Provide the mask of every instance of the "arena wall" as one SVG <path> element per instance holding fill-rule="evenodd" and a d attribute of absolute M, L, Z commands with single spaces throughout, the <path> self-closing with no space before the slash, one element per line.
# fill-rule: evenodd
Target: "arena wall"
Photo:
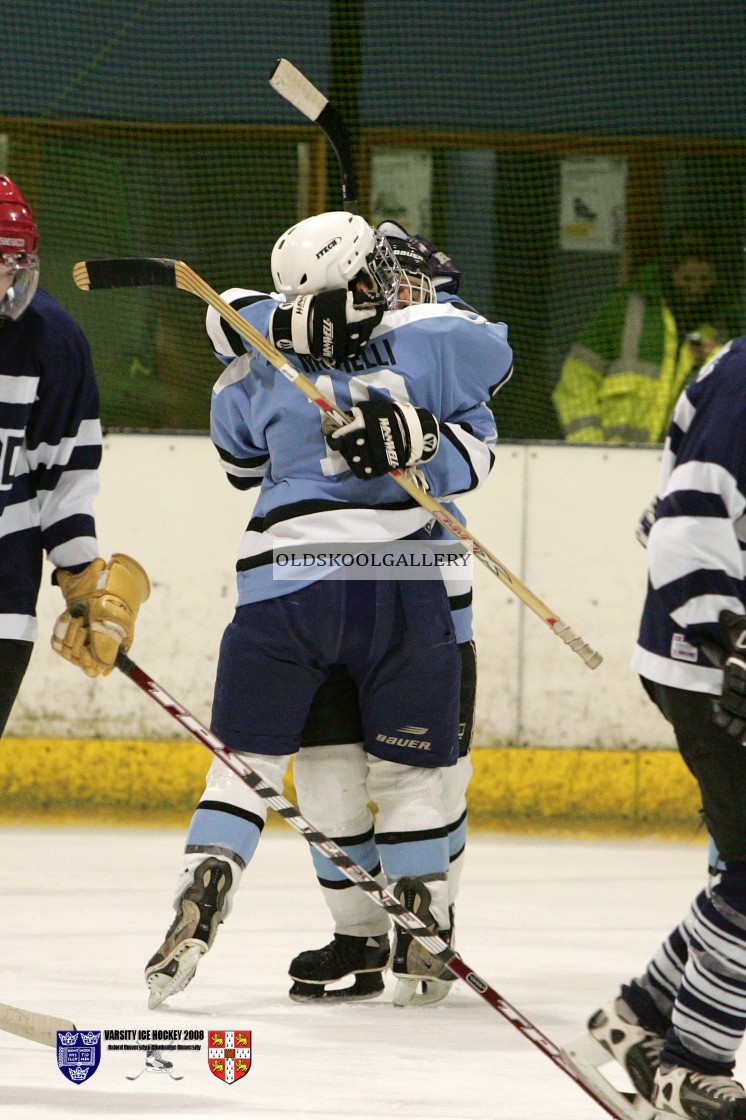
<path fill-rule="evenodd" d="M 693 835 L 697 828 L 695 788 L 675 751 L 670 729 L 646 698 L 629 664 L 645 590 L 646 554 L 634 538 L 638 516 L 655 492 L 660 465 L 660 449 L 579 447 L 562 444 L 501 444 L 489 482 L 461 503 L 474 534 L 547 605 L 604 655 L 602 666 L 592 672 L 499 580 L 475 562 L 475 632 L 480 660 L 472 808 L 475 823 L 496 827 L 586 828 L 605 823 L 651 831 L 676 828 Z M 153 581 L 152 597 L 142 610 L 132 654 L 140 665 L 199 718 L 208 723 L 219 640 L 235 604 L 234 557 L 254 499 L 229 487 L 208 436 L 116 434 L 106 437 L 97 514 L 101 552 L 127 551 L 143 562 Z M 7 792 L 3 818 L 44 815 L 151 820 L 187 819 L 210 757 L 120 673 L 90 681 L 52 654 L 47 640 L 62 598 L 46 579 L 39 602 L 40 637 L 8 728 L 0 773 Z"/>

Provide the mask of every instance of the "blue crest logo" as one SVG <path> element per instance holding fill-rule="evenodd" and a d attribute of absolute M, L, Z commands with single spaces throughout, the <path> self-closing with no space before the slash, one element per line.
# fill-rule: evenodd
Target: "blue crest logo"
<path fill-rule="evenodd" d="M 80 1084 L 90 1079 L 98 1067 L 101 1054 L 101 1031 L 57 1031 L 57 1061 L 59 1069 L 73 1084 Z"/>

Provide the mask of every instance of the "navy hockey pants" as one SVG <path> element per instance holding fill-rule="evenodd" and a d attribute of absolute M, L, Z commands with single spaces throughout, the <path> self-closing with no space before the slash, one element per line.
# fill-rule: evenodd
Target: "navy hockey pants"
<path fill-rule="evenodd" d="M 368 581 L 328 578 L 288 595 L 238 607 L 222 639 L 213 705 L 212 730 L 234 750 L 273 755 L 295 754 L 316 694 L 334 666 L 344 665 L 357 689 L 365 748 L 373 756 L 406 765 L 429 768 L 454 764 L 458 756 L 461 661 L 443 581 Z"/>

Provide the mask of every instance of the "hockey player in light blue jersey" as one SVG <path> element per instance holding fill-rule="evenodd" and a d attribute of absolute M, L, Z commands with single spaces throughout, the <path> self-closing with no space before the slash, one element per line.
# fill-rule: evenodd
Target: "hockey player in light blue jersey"
<path fill-rule="evenodd" d="M 381 861 L 367 790 L 367 763 L 355 686 L 342 666 L 336 666 L 318 692 L 305 727 L 294 766 L 294 782 L 301 811 L 365 865 L 371 874 L 381 874 Z M 353 1001 L 377 997 L 384 989 L 382 970 L 371 970 L 367 940 L 388 932 L 389 922 L 383 911 L 339 872 L 332 862 L 313 850 L 311 854 L 322 892 L 335 924 L 334 940 L 320 949 L 308 950 L 294 957 L 288 970 L 293 980 L 290 997 L 304 1003 L 318 1000 Z M 456 899 L 465 855 L 467 824 L 467 789 L 473 771 L 470 750 L 474 724 L 478 664 L 471 626 L 471 587 L 446 584 L 462 660 L 458 763 L 443 770 L 443 796 L 449 851 L 448 891 L 449 925 L 453 932 Z M 457 298 L 461 274 L 450 258 L 421 236 L 411 236 L 397 223 L 388 220 L 379 225 L 405 274 L 406 285 L 401 286 L 398 301 L 403 305 L 450 301 L 472 311 Z M 410 977 L 398 979 L 393 998 L 394 1004 L 437 1002 L 446 996 L 452 984 L 444 979 L 423 978 L 418 986 Z M 344 783 L 349 795 L 342 814 L 328 796 L 330 777 L 335 773 Z M 352 983 L 339 984 L 352 974 Z M 379 835 L 378 840 L 385 845 L 386 835 Z"/>
<path fill-rule="evenodd" d="M 221 645 L 213 709 L 212 729 L 234 750 L 243 751 L 272 784 L 281 783 L 321 688 L 343 667 L 345 680 L 354 684 L 365 751 L 365 795 L 377 804 L 376 834 L 387 882 L 432 928 L 449 937 L 448 840 L 442 777 L 458 760 L 462 645 L 443 579 L 348 579 L 318 563 L 279 573 L 279 555 L 297 557 L 313 545 L 353 554 L 406 541 L 425 546 L 440 535 L 429 514 L 386 475 L 393 469 L 414 471 L 435 496 L 446 501 L 479 485 L 491 469 L 494 421 L 485 401 L 510 374 L 512 359 L 505 328 L 455 304 L 413 304 L 399 264 L 382 236 L 358 216 L 335 212 L 308 219 L 281 236 L 273 251 L 272 270 L 279 297 L 234 288 L 224 296 L 351 418 L 343 428 L 324 431 L 319 411 L 261 357 L 247 352 L 237 335 L 211 311 L 207 321 L 215 349 L 228 364 L 213 393 L 211 430 L 230 482 L 244 489 L 260 483 L 260 494 L 238 552 L 238 607 Z M 176 899 L 176 919 L 145 970 L 152 1007 L 186 986 L 229 910 L 234 890 L 256 847 L 267 813 L 262 800 L 222 766 L 212 768 L 189 830 Z M 357 812 L 361 788 L 329 764 L 327 796 L 352 852 L 364 865 L 372 850 L 372 834 L 356 839 L 347 827 Z M 397 929 L 393 972 L 415 987 L 423 977 L 453 978 Z M 358 938 L 367 969 L 380 974 L 390 955 L 386 931 Z"/>

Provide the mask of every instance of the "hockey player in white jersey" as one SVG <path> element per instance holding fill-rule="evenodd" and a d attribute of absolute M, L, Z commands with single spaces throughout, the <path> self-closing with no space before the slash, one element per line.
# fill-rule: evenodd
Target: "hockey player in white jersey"
<path fill-rule="evenodd" d="M 588 1034 L 627 1070 L 640 1095 L 653 1106 L 647 1111 L 695 1120 L 746 1120 L 746 1091 L 732 1076 L 746 1025 L 746 668 L 745 513 L 746 337 L 729 342 L 703 369 L 678 400 L 664 450 L 661 482 L 653 516 L 647 516 L 649 572 L 648 590 L 633 662 L 648 694 L 673 727 L 680 753 L 699 784 L 704 820 L 719 855 L 709 883 L 693 901 L 689 914 L 657 950 L 642 975 L 625 983 L 616 999 L 591 1016 Z"/>
<path fill-rule="evenodd" d="M 281 783 L 289 760 L 297 750 L 318 690 L 341 665 L 355 686 L 366 753 L 366 791 L 378 806 L 377 827 L 384 872 L 396 895 L 407 900 L 430 927 L 449 937 L 447 870 L 449 850 L 442 790 L 444 771 L 457 763 L 462 658 L 443 580 L 342 580 L 318 565 L 300 570 L 293 579 L 277 578 L 275 550 L 322 543 L 340 549 L 438 539 L 440 527 L 387 476 L 391 469 L 414 470 L 436 496 L 446 500 L 481 483 L 491 467 L 494 420 L 485 401 L 510 374 L 512 359 L 505 327 L 448 303 L 399 307 L 402 272 L 384 239 L 359 216 L 337 213 L 309 218 L 280 237 L 271 260 L 278 297 L 232 289 L 226 297 L 351 417 L 344 428 L 323 432 L 319 415 L 286 379 L 277 379 L 270 364 L 249 352 L 235 359 L 237 335 L 211 311 L 207 320 L 215 348 L 228 364 L 213 393 L 211 432 L 230 482 L 244 489 L 260 483 L 260 495 L 239 552 L 237 610 L 221 644 L 213 710 L 212 728 L 234 750 L 244 751 L 273 784 Z M 176 919 L 145 970 L 152 1007 L 186 986 L 228 912 L 241 874 L 253 855 L 266 819 L 266 804 L 222 766 L 213 766 L 189 830 L 176 899 Z M 442 974 L 442 968 L 396 934 L 394 961 L 404 979 Z M 373 970 L 380 972 L 388 957 L 388 936 L 366 938 Z M 329 768 L 328 802 L 348 797 L 343 775 Z"/>

